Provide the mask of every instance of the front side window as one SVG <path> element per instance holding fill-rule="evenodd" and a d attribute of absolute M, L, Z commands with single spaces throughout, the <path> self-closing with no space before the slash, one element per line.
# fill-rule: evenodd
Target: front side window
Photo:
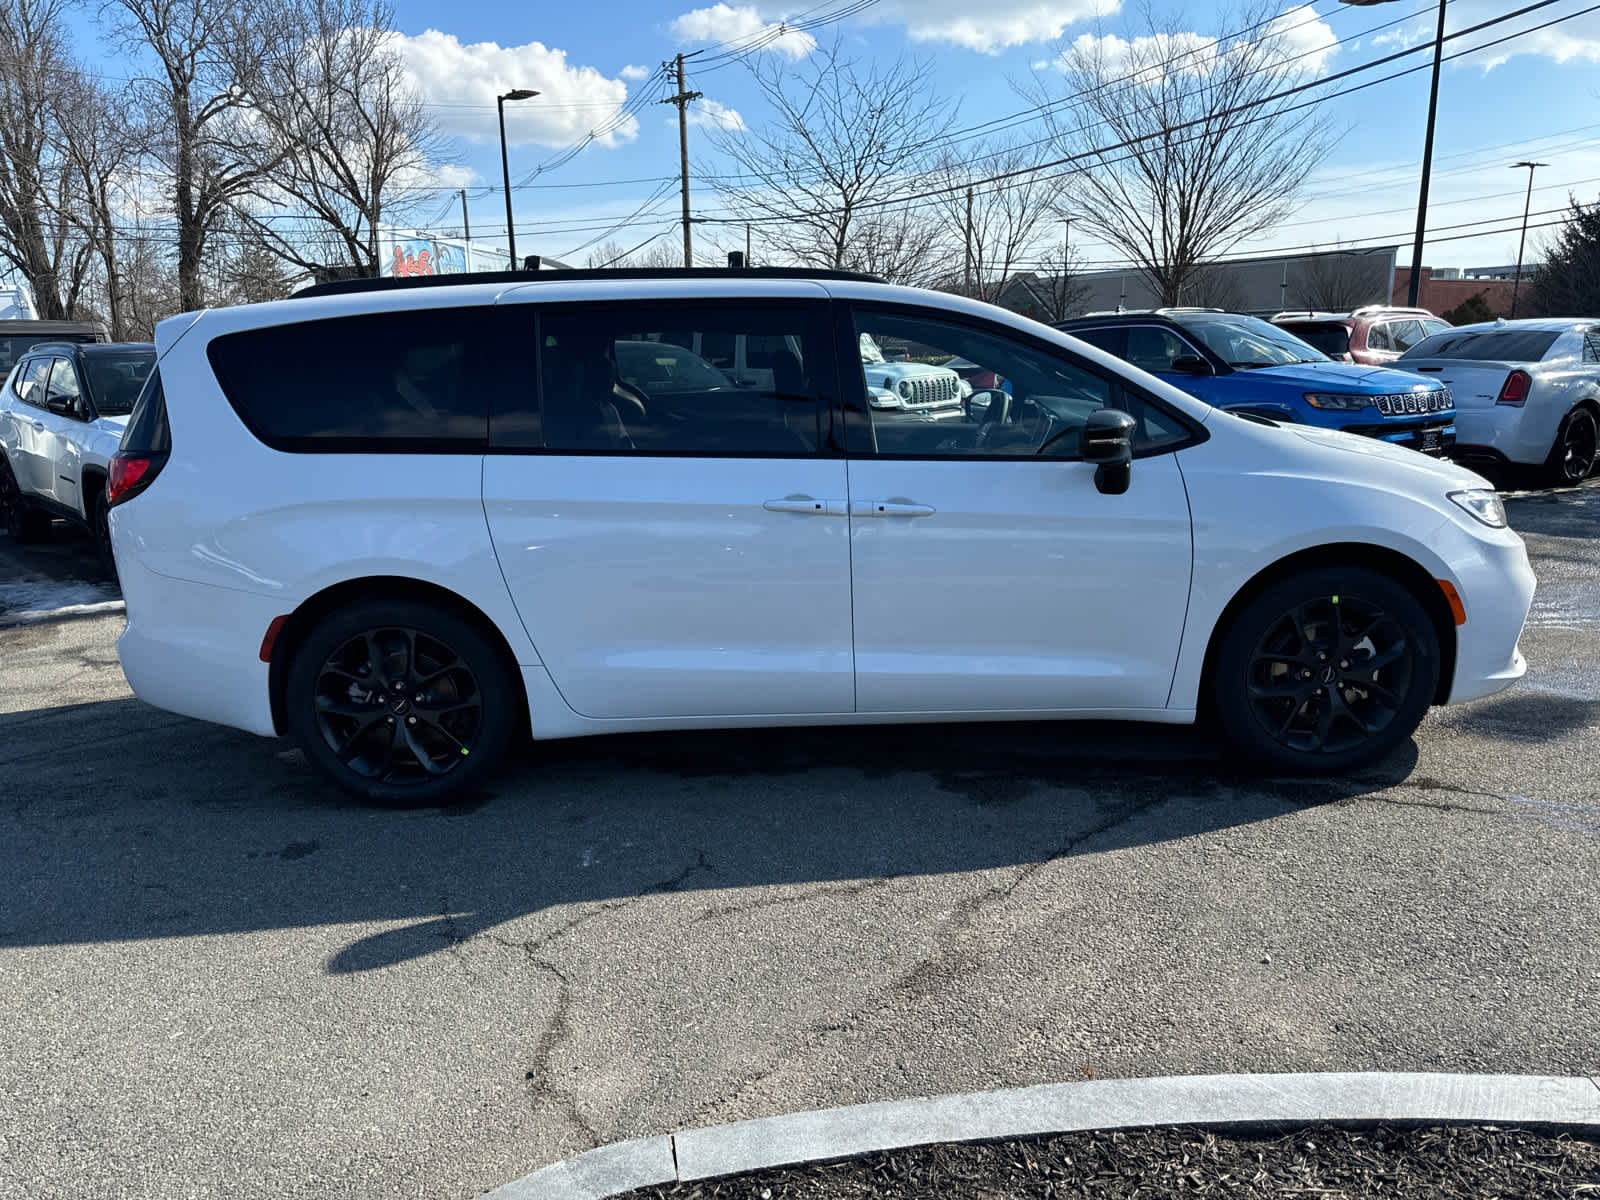
<path fill-rule="evenodd" d="M 54 358 L 46 396 L 46 407 L 54 411 L 78 415 L 81 402 L 81 386 L 76 369 L 68 359 Z"/>
<path fill-rule="evenodd" d="M 496 416 L 495 445 L 621 454 L 788 456 L 818 453 L 821 419 L 835 376 L 828 327 L 820 307 L 755 304 L 747 306 L 600 306 L 547 310 L 539 318 L 539 366 L 542 430 L 535 436 L 532 422 Z"/>
<path fill-rule="evenodd" d="M 363 451 L 464 452 L 485 446 L 490 400 L 531 390 L 526 362 L 531 350 L 531 321 L 512 308 L 455 308 L 398 311 L 274 326 L 218 336 L 206 350 L 224 394 L 247 427 L 269 446 L 288 451 L 358 452 Z"/>
<path fill-rule="evenodd" d="M 1080 436 L 1090 414 L 1105 407 L 1126 408 L 1136 419 L 1135 451 L 1174 446 L 1188 437 L 1188 430 L 1174 415 L 1066 355 L 995 330 L 902 311 L 861 309 L 855 313 L 855 330 L 878 346 L 893 344 L 907 346 L 906 361 L 872 362 L 865 357 L 858 367 L 871 446 L 857 444 L 852 428 L 851 453 L 924 456 L 1077 458 Z"/>
<path fill-rule="evenodd" d="M 1158 326 L 1130 326 L 1127 331 L 1126 351 L 1123 356 L 1130 364 L 1152 373 L 1171 373 L 1175 360 L 1185 357 L 1198 357 L 1197 352 L 1169 330 Z"/>

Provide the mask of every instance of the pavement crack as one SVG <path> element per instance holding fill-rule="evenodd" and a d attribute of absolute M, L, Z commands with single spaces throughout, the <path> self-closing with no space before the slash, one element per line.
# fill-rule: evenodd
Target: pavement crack
<path fill-rule="evenodd" d="M 747 901 L 709 907 L 692 919 L 691 923 L 698 923 L 730 916 L 741 915 L 784 905 L 802 903 L 813 899 L 848 898 L 888 886 L 898 876 L 886 876 L 837 885 L 822 885 L 778 895 L 761 895 Z"/>
<path fill-rule="evenodd" d="M 641 895 L 668 893 L 680 891 L 690 878 L 699 873 L 716 874 L 715 869 L 709 862 L 703 850 L 696 850 L 696 860 L 687 865 L 673 877 L 645 887 L 641 890 Z"/>

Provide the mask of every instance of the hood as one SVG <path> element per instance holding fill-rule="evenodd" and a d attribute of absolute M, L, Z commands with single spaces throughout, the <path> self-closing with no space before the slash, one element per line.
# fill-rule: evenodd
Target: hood
<path fill-rule="evenodd" d="M 1278 381 L 1308 390 L 1343 391 L 1375 395 L 1433 390 L 1439 384 L 1415 374 L 1386 367 L 1378 367 L 1330 361 L 1305 363 L 1250 369 L 1238 373 L 1250 378 Z"/>
<path fill-rule="evenodd" d="M 940 377 L 956 377 L 956 372 L 947 367 L 910 362 L 895 362 L 863 363 L 863 370 L 869 383 L 875 383 L 886 377 L 896 380 L 910 378 L 935 376 Z"/>

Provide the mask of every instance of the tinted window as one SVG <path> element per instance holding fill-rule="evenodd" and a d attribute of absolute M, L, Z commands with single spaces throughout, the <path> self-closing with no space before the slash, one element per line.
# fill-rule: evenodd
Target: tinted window
<path fill-rule="evenodd" d="M 1600 362 L 1600 331 L 1591 331 L 1584 334 L 1582 359 L 1587 362 Z"/>
<path fill-rule="evenodd" d="M 1123 357 L 1131 364 L 1151 373 L 1171 372 L 1173 362 L 1180 357 L 1197 357 L 1199 353 L 1169 330 L 1158 326 L 1130 326 L 1127 330 L 1127 341 Z"/>
<path fill-rule="evenodd" d="M 13 389 L 16 395 L 26 403 L 42 408 L 45 403 L 45 394 L 51 362 L 50 358 L 38 358 L 25 363 L 22 369 L 18 371 L 13 382 Z"/>
<path fill-rule="evenodd" d="M 1368 350 L 1391 350 L 1395 348 L 1391 338 L 1388 323 L 1371 325 L 1368 330 L 1366 344 Z"/>
<path fill-rule="evenodd" d="M 1349 352 L 1349 329 L 1341 323 L 1298 323 L 1282 322 L 1283 327 L 1329 357 L 1338 358 Z"/>
<path fill-rule="evenodd" d="M 208 346 L 208 358 L 231 405 L 257 438 L 278 449 L 300 451 L 465 451 L 485 445 L 490 400 L 528 389 L 531 321 L 525 310 L 510 306 L 432 309 L 327 319 L 239 332 L 218 337 Z"/>
<path fill-rule="evenodd" d="M 1559 331 L 1539 330 L 1492 330 L 1453 330 L 1427 338 L 1403 355 L 1407 359 L 1432 358 L 1518 362 L 1536 362 L 1542 360 L 1559 335 Z"/>
<path fill-rule="evenodd" d="M 135 353 L 85 355 L 84 365 L 91 398 L 100 415 L 120 416 L 129 414 L 155 361 L 154 350 Z"/>
<path fill-rule="evenodd" d="M 131 416 L 120 443 L 120 450 L 131 454 L 148 455 L 167 453 L 171 447 L 169 427 L 162 383 L 159 368 L 150 372 L 136 402 Z"/>
<path fill-rule="evenodd" d="M 1126 328 L 1119 326 L 1104 326 L 1093 328 L 1063 330 L 1070 335 L 1118 357 L 1123 357 L 1124 349 L 1126 345 Z"/>
<path fill-rule="evenodd" d="M 855 314 L 856 331 L 881 345 L 895 341 L 910 346 L 909 362 L 859 363 L 872 441 L 870 448 L 852 444 L 849 451 L 934 457 L 1037 456 L 1075 458 L 1088 414 L 1106 407 L 1125 407 L 1136 419 L 1135 449 L 1149 450 L 1177 444 L 1189 436 L 1179 419 L 1070 357 L 996 331 L 920 315 L 865 309 Z M 971 366 L 958 371 L 944 365 L 954 357 Z"/>
<path fill-rule="evenodd" d="M 1420 321 L 1414 320 L 1393 321 L 1389 326 L 1393 348 L 1402 351 L 1406 350 L 1417 344 L 1427 336 Z"/>
<path fill-rule="evenodd" d="M 817 453 L 821 416 L 834 372 L 827 325 L 821 306 L 711 307 L 681 305 L 670 308 L 598 306 L 544 312 L 539 323 L 542 437 L 535 437 L 533 423 L 511 413 L 496 418 L 495 443 L 504 446 L 542 444 L 551 450 L 698 455 L 786 456 Z M 741 375 L 735 367 L 742 351 L 749 368 Z"/>

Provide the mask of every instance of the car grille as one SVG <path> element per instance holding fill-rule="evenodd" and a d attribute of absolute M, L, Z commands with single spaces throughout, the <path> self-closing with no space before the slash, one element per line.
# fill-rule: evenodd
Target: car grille
<path fill-rule="evenodd" d="M 1390 416 L 1423 414 L 1450 410 L 1454 407 L 1452 394 L 1448 388 L 1442 388 L 1431 391 L 1415 392 L 1375 396 L 1373 400 L 1382 415 Z"/>
<path fill-rule="evenodd" d="M 936 376 L 918 377 L 911 379 L 912 395 L 906 403 L 913 405 L 926 405 L 947 403 L 957 399 L 959 395 L 959 384 L 956 376 L 943 374 Z"/>

